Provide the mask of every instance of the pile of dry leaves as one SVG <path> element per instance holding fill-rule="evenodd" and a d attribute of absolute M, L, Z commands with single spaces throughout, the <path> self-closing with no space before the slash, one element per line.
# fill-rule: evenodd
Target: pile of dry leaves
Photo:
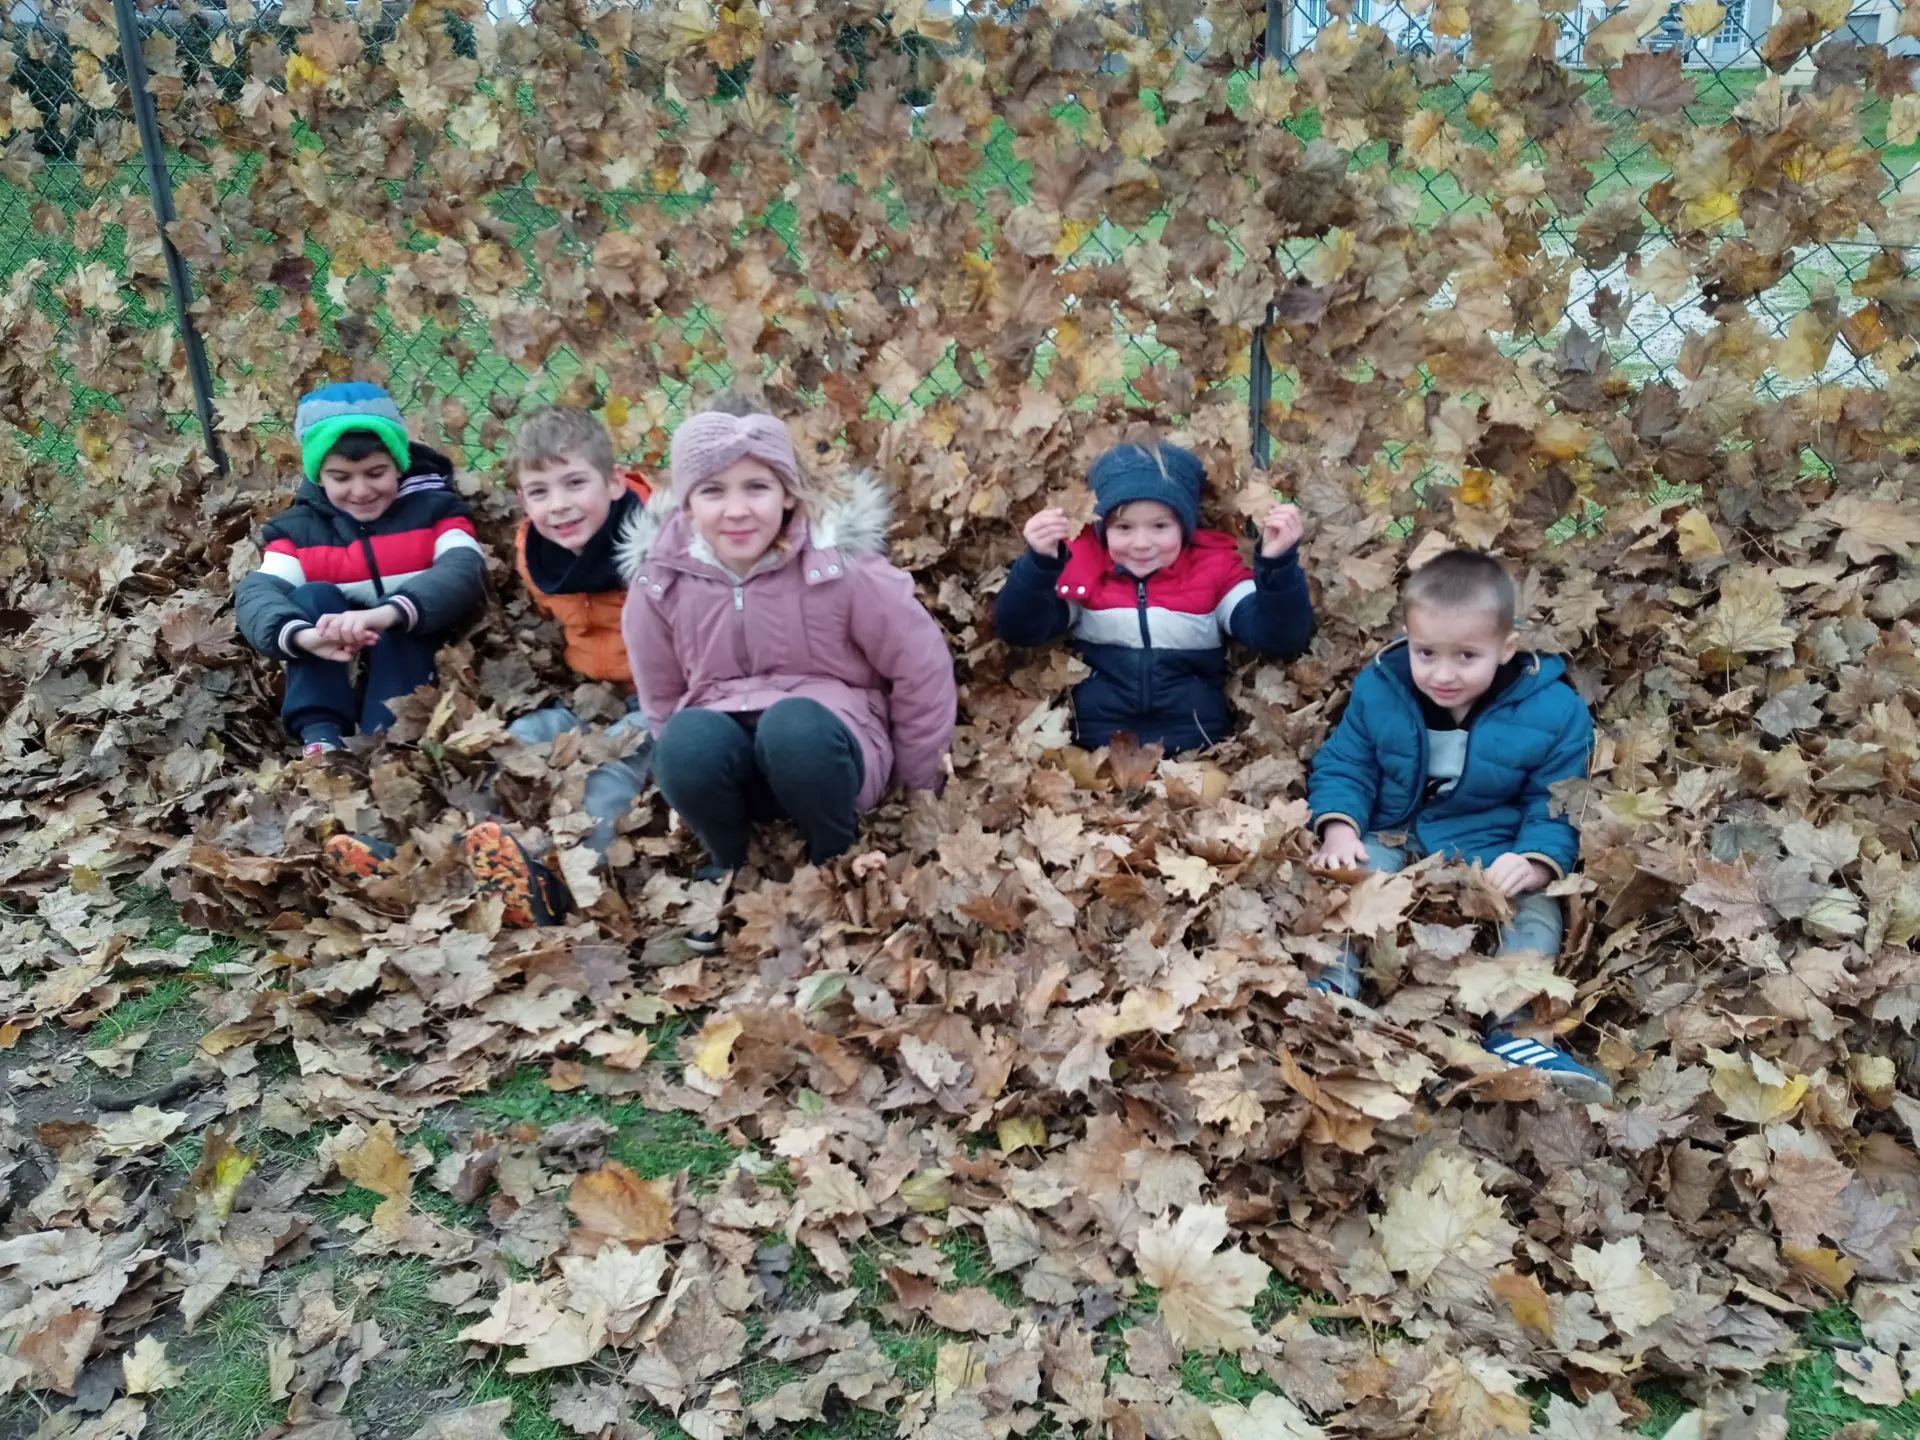
<path fill-rule="evenodd" d="M 1730 1424 L 1778 1439 L 1785 1421 L 1754 1378 L 1797 1348 L 1796 1318 L 1844 1298 L 1865 1329 L 1851 1384 L 1875 1405 L 1901 1398 L 1920 1362 L 1917 755 L 1914 287 L 1896 247 L 1773 340 L 1747 310 L 1806 243 L 1866 225 L 1897 247 L 1920 211 L 1883 201 L 1858 125 L 1870 92 L 1913 123 L 1912 60 L 1829 41 L 1810 93 L 1765 81 L 1727 122 L 1692 126 L 1678 56 L 1634 49 L 1665 8 L 1638 0 L 1593 33 L 1616 101 L 1674 173 L 1647 193 L 1586 202 L 1603 130 L 1532 0 L 1441 6 L 1487 63 L 1470 136 L 1417 98 L 1458 56 L 1408 62 L 1365 26 L 1232 83 L 1258 13 L 1216 0 L 1207 62 L 1173 42 L 1197 6 L 1047 4 L 953 45 L 919 4 L 625 8 L 507 26 L 465 7 L 418 6 L 376 44 L 345 11 L 312 9 L 290 56 L 267 44 L 174 72 L 166 117 L 232 186 L 188 184 L 178 236 L 201 270 L 238 478 L 211 480 L 138 403 L 87 417 L 77 501 L 40 470 L 12 504 L 113 511 L 86 548 L 0 552 L 0 1052 L 1 1390 L 78 1397 L 45 1436 L 136 1436 L 173 1367 L 161 1338 L 313 1247 L 308 1191 L 339 1176 L 384 1197 L 352 1249 L 427 1260 L 468 1344 L 515 1374 L 581 1366 L 552 1410 L 576 1434 L 633 1437 L 642 1400 L 700 1440 L 884 1411 L 905 1436 L 1072 1432 L 1217 1440 L 1528 1434 L 1534 1381 L 1554 1382 L 1543 1433 L 1614 1440 L 1645 1414 L 1634 1385 L 1666 1376 L 1694 1403 L 1681 1440 Z M 503 726 L 547 694 L 604 715 L 614 697 L 561 679 L 556 645 L 498 570 L 500 600 L 383 744 L 324 767 L 292 763 L 272 720 L 271 674 L 240 653 L 225 595 L 286 472 L 288 396 L 321 376 L 378 372 L 376 310 L 472 363 L 464 316 L 529 364 L 565 346 L 591 364 L 622 448 L 657 459 L 669 407 L 658 382 L 711 360 L 753 375 L 834 465 L 876 463 L 901 496 L 896 545 L 958 655 L 963 714 L 946 794 L 873 816 L 856 855 L 817 871 L 778 841 L 754 860 L 723 957 L 689 958 L 670 935 L 711 912 L 684 836 L 649 796 L 601 869 L 579 843 L 592 737 L 528 751 Z M 1522 577 L 1534 644 L 1564 653 L 1601 722 L 1592 778 L 1562 796 L 1585 841 L 1560 972 L 1485 953 L 1501 903 L 1472 873 L 1430 866 L 1348 887 L 1307 872 L 1303 771 L 1354 671 L 1391 632 L 1395 581 L 1413 555 L 1452 540 L 1500 549 Z M 1321 632 L 1307 658 L 1239 673 L 1243 737 L 1202 761 L 1066 749 L 1069 659 L 1008 652 L 985 622 L 1023 520 L 1132 425 L 1155 419 L 1207 454 L 1228 514 L 1265 503 L 1233 378 L 1271 301 L 1282 484 L 1305 505 Z M 608 1126 L 463 1128 L 440 1155 L 408 1138 L 443 1107 L 532 1064 L 553 1088 L 690 1114 L 743 1150 L 717 1183 L 642 1175 L 607 1156 Z M 131 1067 L 137 1042 L 88 1049 L 83 1027 L 192 956 L 150 944 L 130 883 L 166 886 L 190 925 L 246 937 L 196 992 L 208 1025 L 191 1062 L 153 1090 L 62 1107 L 78 1082 Z M 391 1340 L 326 1283 L 300 1281 L 269 1360 L 290 1436 L 345 1436 L 342 1398 Z M 1699 283 L 1710 322 L 1682 350 L 1679 383 L 1631 381 L 1604 347 L 1621 294 L 1540 349 L 1505 344 L 1559 325 L 1572 261 L 1540 240 L 1566 216 L 1580 257 L 1658 295 Z M 454 859 L 456 836 L 496 812 L 563 871 L 583 911 L 565 928 L 508 932 Z M 1481 1052 L 1472 1017 L 1527 998 L 1620 1081 L 1616 1107 L 1580 1108 Z M 944 1333 L 933 1384 L 905 1385 L 856 1306 L 855 1256 L 877 1234 L 890 1242 L 888 1319 Z M 7 413 L 62 416 L 31 276 L 0 307 Z M 73 292 L 102 389 L 175 384 L 99 294 Z M 394 878 L 342 887 L 313 863 L 332 826 L 404 841 Z M 1376 1011 L 1307 994 L 1303 977 L 1348 935 L 1370 940 Z M 1759 401 L 1755 380 L 1817 373 L 1836 340 L 1881 365 L 1885 383 Z M 1423 229 L 1396 165 L 1447 169 L 1491 207 Z M 1220 1405 L 1181 1390 L 1187 1354 L 1225 1352 L 1280 1392 Z M 523 185 L 559 214 L 530 263 L 486 201 Z M 480 419 L 450 398 L 421 420 L 422 437 L 491 447 L 516 399 Z M 1766 42 L 1781 69 L 1845 18 L 1793 5 Z M 974 1235 L 1011 1286 L 957 1285 L 943 1239 Z M 266 283 L 339 308 L 326 330 L 253 303 Z M 963 186 L 1007 131 L 1029 182 Z M 947 357 L 958 389 L 886 422 L 874 402 L 904 403 Z M 501 1433 L 498 1400 L 429 1423 L 442 1436 Z M 1122 389 L 1124 334 L 1151 331 L 1167 352 Z M 1097 224 L 1133 227 L 1167 219 L 1104 260 L 1081 249 Z M 640 181 L 708 198 L 676 209 L 615 202 Z M 1275 1276 L 1309 1296 L 1275 1324 L 1253 1314 Z M 463 478 L 499 540 L 507 500 L 485 476 Z M 297 1165 L 260 1162 L 265 1134 L 317 1139 Z M 758 1358 L 801 1377 L 750 1396 L 737 1374 Z M 781 1278 L 802 1254 L 829 1287 L 799 1300 Z M 312 241 L 333 257 L 324 286 L 292 263 Z M 449 1225 L 429 1194 L 485 1209 L 476 1226 Z M 112 33 L 76 13 L 73 43 L 110 52 Z"/>

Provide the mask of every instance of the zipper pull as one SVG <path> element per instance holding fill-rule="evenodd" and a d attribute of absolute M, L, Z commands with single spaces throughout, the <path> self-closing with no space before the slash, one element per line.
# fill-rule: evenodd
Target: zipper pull
<path fill-rule="evenodd" d="M 744 610 L 744 586 L 737 584 L 734 588 L 734 607 L 737 612 Z"/>

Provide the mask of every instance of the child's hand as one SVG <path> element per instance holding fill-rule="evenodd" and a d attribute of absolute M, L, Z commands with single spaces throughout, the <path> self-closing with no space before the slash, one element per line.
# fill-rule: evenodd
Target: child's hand
<path fill-rule="evenodd" d="M 1048 508 L 1037 512 L 1024 526 L 1023 535 L 1030 549 L 1048 561 L 1057 558 L 1059 548 L 1071 538 L 1073 526 L 1065 511 L 1059 508 Z"/>
<path fill-rule="evenodd" d="M 1343 821 L 1332 821 L 1325 826 L 1320 837 L 1320 847 L 1309 857 L 1308 866 L 1324 870 L 1341 870 L 1355 868 L 1370 868 L 1369 855 L 1363 838 L 1355 827 Z"/>
<path fill-rule="evenodd" d="M 351 661 L 360 647 L 330 635 L 316 626 L 295 633 L 292 642 L 294 647 L 319 659 L 340 662 Z"/>
<path fill-rule="evenodd" d="M 1510 851 L 1499 856 L 1488 865 L 1485 872 L 1488 883 L 1503 895 L 1510 897 L 1543 889 L 1556 879 L 1551 870 L 1540 862 Z"/>
<path fill-rule="evenodd" d="M 1303 517 L 1297 506 L 1290 504 L 1276 504 L 1267 513 L 1262 522 L 1261 556 L 1268 559 L 1278 559 L 1299 543 L 1304 533 Z"/>
<path fill-rule="evenodd" d="M 316 625 L 329 638 L 352 646 L 355 651 L 375 643 L 381 633 L 401 622 L 399 608 L 388 603 L 372 609 L 341 612 L 322 616 Z"/>

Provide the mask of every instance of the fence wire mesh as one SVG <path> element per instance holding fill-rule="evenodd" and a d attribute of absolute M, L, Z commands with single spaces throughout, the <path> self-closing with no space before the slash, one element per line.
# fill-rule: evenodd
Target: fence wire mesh
<path fill-rule="evenodd" d="M 326 356 L 391 385 L 404 407 L 431 410 L 446 435 L 481 456 L 500 451 L 509 418 L 531 398 L 640 398 L 667 418 L 729 373 L 723 317 L 693 305 L 628 341 L 624 374 L 604 356 L 585 369 L 561 326 L 528 321 L 528 306 L 596 261 L 591 230 L 641 232 L 667 208 L 710 204 L 679 175 L 636 164 L 594 192 L 595 225 L 562 224 L 536 172 L 473 206 L 479 239 L 463 251 L 473 285 L 452 297 L 413 281 L 445 257 L 425 238 L 463 206 L 456 179 L 407 162 L 408 125 L 486 123 L 480 111 L 410 117 L 404 76 L 368 102 L 396 112 L 387 153 L 338 152 L 294 117 L 283 122 L 312 153 L 298 175 L 305 194 L 276 191 L 271 212 L 248 187 L 257 154 L 229 143 L 323 67 L 312 37 L 351 33 L 377 63 L 407 8 L 358 0 L 317 13 L 312 0 L 256 12 L 245 0 L 220 10 L 167 0 L 141 18 L 179 216 L 173 233 L 195 276 L 224 426 L 285 426 L 287 416 L 259 408 L 254 380 L 276 365 Z M 1755 383 L 1773 397 L 1821 381 L 1879 384 L 1870 322 L 1858 319 L 1880 255 L 1904 235 L 1841 234 L 1768 263 L 1726 241 L 1724 275 L 1661 261 L 1666 250 L 1699 243 L 1698 207 L 1715 202 L 1675 186 L 1674 150 L 1688 125 L 1713 125 L 1752 103 L 1766 76 L 1773 0 L 1697 0 L 1662 11 L 1581 4 L 1559 15 L 1559 59 L 1591 105 L 1599 130 L 1573 138 L 1587 153 L 1580 205 L 1562 205 L 1541 236 L 1560 271 L 1520 307 L 1525 321 L 1501 342 L 1512 351 L 1563 347 L 1575 326 L 1636 381 L 1674 378 L 1689 369 L 1722 301 L 1744 300 L 1761 334 L 1786 337 L 1806 310 L 1839 320 L 1839 341 L 1797 376 L 1768 369 Z M 6 156 L 0 167 L 0 272 L 14 305 L 34 308 L 37 343 L 3 361 L 70 381 L 66 407 L 9 415 L 14 462 L 70 468 L 122 426 L 146 433 L 154 460 L 176 455 L 191 412 L 109 14 L 22 0 L 5 16 Z M 1277 0 L 1284 75 L 1310 76 L 1318 54 L 1382 36 L 1400 60 L 1378 83 L 1416 89 L 1418 110 L 1445 121 L 1354 152 L 1352 165 L 1388 164 L 1417 195 L 1420 225 L 1485 211 L 1489 189 L 1527 200 L 1548 182 L 1549 158 L 1490 103 L 1486 70 L 1464 33 L 1464 6 Z M 1173 419 L 1194 403 L 1175 378 L 1179 347 L 1124 300 L 1075 300 L 1076 334 L 1052 331 L 1034 356 L 1041 374 L 1071 346 L 1076 373 Z M 1913 45 L 1897 35 L 1899 10 L 1876 3 L 1788 70 L 1786 84 L 1819 87 L 1854 79 Z M 426 56 L 407 51 L 394 65 L 458 66 L 529 42 L 520 0 L 489 0 L 484 9 L 449 7 Z M 1163 209 L 1130 226 L 1102 216 L 1069 219 L 1055 257 L 1063 274 L 1088 264 L 1167 266 Z M 883 419 L 963 391 L 979 358 L 953 342 L 937 353 L 908 353 L 871 407 Z M 406 249 L 382 251 L 352 214 L 326 213 L 328 185 L 356 167 L 376 168 L 385 204 L 429 219 Z M 997 138 L 959 184 L 979 213 L 1004 216 L 1030 199 L 1031 166 Z M 1913 133 L 1888 134 L 1888 106 L 1875 101 L 1865 111 L 1890 207 L 1900 213 L 1917 153 Z M 232 236 L 302 226 L 304 255 L 257 275 L 236 267 Z M 474 67 L 476 96 L 530 110 L 555 101 L 531 53 L 513 94 L 500 88 L 515 66 Z M 778 210 L 728 220 L 772 235 L 766 254 L 804 268 L 806 254 Z M 1632 20 L 1635 81 L 1597 69 L 1606 31 Z M 654 83 L 643 57 L 615 52 L 597 79 L 617 107 L 620 88 Z M 1310 108 L 1283 123 L 1308 142 L 1352 119 Z M 1180 34 L 1189 57 L 1205 57 L 1210 27 L 1201 19 Z M 1242 104 L 1258 73 L 1241 70 L 1227 88 Z M 263 309 L 286 354 L 262 348 Z M 909 85 L 899 99 L 920 126 L 923 107 Z M 583 35 L 583 50 L 603 54 L 605 29 Z M 221 97 L 212 114 L 193 100 L 210 86 Z M 1296 265 L 1324 241 L 1291 242 Z"/>

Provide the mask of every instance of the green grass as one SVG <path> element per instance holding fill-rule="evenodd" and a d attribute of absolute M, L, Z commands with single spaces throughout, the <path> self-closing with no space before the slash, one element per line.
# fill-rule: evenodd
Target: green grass
<path fill-rule="evenodd" d="M 160 982 L 145 993 L 123 1001 L 94 1023 L 87 1032 L 88 1048 L 104 1048 L 135 1032 L 150 1029 L 166 1016 L 189 1002 L 194 992 L 194 984 L 186 979 L 170 978 Z"/>
<path fill-rule="evenodd" d="M 271 1332 L 269 1303 L 260 1292 L 232 1294 L 212 1314 L 205 1337 L 188 1337 L 172 1342 L 168 1357 L 186 1373 L 183 1383 L 162 1393 L 155 1416 L 157 1436 L 191 1437 L 195 1440 L 251 1440 L 285 1413 L 269 1397 L 267 1346 Z"/>

